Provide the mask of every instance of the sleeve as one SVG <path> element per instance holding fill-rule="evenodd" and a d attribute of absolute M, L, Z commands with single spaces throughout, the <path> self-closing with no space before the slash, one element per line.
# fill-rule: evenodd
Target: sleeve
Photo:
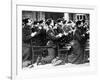
<path fill-rule="evenodd" d="M 64 33 L 64 32 L 61 28 L 57 27 L 57 32 L 60 33 Z"/>
<path fill-rule="evenodd" d="M 23 40 L 27 40 L 31 39 L 31 33 L 32 33 L 31 29 L 23 29 L 22 34 L 23 32 Z"/>
<path fill-rule="evenodd" d="M 53 40 L 56 40 L 57 39 L 55 35 L 50 31 L 47 32 L 49 38 Z"/>

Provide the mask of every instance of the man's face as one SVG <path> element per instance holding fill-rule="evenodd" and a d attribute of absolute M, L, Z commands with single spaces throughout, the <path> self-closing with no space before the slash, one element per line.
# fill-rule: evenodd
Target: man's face
<path fill-rule="evenodd" d="M 32 20 L 30 19 L 29 18 L 27 25 L 31 26 L 32 24 Z"/>
<path fill-rule="evenodd" d="M 83 24 L 85 23 L 81 22 L 81 26 L 85 25 Z"/>
<path fill-rule="evenodd" d="M 54 21 L 52 19 L 51 23 L 52 27 L 54 25 Z"/>
<path fill-rule="evenodd" d="M 39 26 L 39 23 L 38 23 L 33 26 L 37 27 Z"/>

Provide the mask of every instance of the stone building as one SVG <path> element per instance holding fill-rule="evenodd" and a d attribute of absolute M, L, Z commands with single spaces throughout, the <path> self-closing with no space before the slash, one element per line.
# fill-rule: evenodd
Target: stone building
<path fill-rule="evenodd" d="M 30 18 L 34 21 L 36 21 L 37 19 L 37 21 L 41 20 L 45 20 L 49 18 L 53 18 L 51 19 L 56 20 L 59 18 L 63 18 L 68 21 L 70 20 L 74 21 L 81 20 L 85 19 L 83 20 L 89 20 L 89 14 L 75 13 L 64 13 L 58 12 L 60 13 L 56 12 L 41 12 L 37 11 L 39 12 L 35 11 L 22 11 L 22 19 L 25 18 Z"/>

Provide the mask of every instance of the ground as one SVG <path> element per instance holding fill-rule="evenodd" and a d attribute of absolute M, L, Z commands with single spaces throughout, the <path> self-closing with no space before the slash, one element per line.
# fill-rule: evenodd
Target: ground
<path fill-rule="evenodd" d="M 51 64 L 39 65 L 38 66 L 35 64 L 33 65 L 35 66 L 30 68 L 30 66 L 28 67 L 23 68 L 23 70 L 30 69 L 47 69 L 45 68 L 50 69 L 58 67 L 64 68 L 68 68 L 72 67 L 70 68 L 77 67 L 84 67 L 89 66 L 89 63 L 79 64 L 75 64 L 67 63 L 64 65 L 54 66 Z"/>

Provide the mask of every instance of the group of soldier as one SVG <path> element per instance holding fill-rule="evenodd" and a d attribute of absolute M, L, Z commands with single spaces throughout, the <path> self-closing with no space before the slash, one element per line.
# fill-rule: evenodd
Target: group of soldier
<path fill-rule="evenodd" d="M 84 59 L 86 45 L 88 40 L 89 40 L 89 22 L 85 20 L 78 21 L 74 22 L 71 20 L 68 21 L 63 19 L 64 18 L 60 18 L 55 21 L 52 19 L 48 19 L 45 21 L 46 20 L 34 21 L 34 22 L 29 18 L 27 18 L 22 20 L 22 51 L 22 58 L 23 64 L 26 61 L 31 61 L 32 57 L 32 50 L 31 46 L 44 46 L 51 47 L 46 49 L 45 54 L 42 53 L 44 52 L 35 53 L 38 54 L 42 54 L 41 60 L 40 57 L 36 58 L 36 61 L 34 63 L 42 64 L 51 63 L 54 65 L 56 65 L 64 63 L 64 59 L 63 61 L 58 55 L 58 54 L 57 50 L 59 46 L 59 48 L 65 48 L 69 51 L 67 51 L 68 57 L 67 55 L 68 61 L 69 63 L 76 64 L 80 64 L 85 63 L 87 59 L 85 57 Z M 66 53 L 65 51 L 64 53 Z"/>

